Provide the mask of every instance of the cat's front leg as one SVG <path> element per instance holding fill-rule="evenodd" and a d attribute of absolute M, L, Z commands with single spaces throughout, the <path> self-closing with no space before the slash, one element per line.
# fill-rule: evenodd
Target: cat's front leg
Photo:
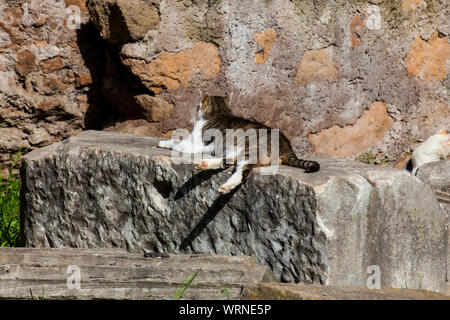
<path fill-rule="evenodd" d="M 202 159 L 200 162 L 195 164 L 195 168 L 198 170 L 207 170 L 218 169 L 223 168 L 223 164 L 224 160 L 221 158 L 205 158 L 207 159 Z"/>
<path fill-rule="evenodd" d="M 222 194 L 226 194 L 228 193 L 235 188 L 240 184 L 243 182 L 243 173 L 244 171 L 247 167 L 248 161 L 242 161 L 237 163 L 236 170 L 231 176 L 223 185 L 219 187 L 218 191 Z"/>
<path fill-rule="evenodd" d="M 181 142 L 178 140 L 168 139 L 170 140 L 163 140 L 159 141 L 158 146 L 158 147 L 163 148 L 171 149 L 177 144 Z"/>

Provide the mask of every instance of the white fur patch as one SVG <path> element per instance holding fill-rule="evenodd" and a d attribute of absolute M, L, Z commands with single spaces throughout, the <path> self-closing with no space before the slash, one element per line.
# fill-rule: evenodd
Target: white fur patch
<path fill-rule="evenodd" d="M 202 136 L 202 132 L 203 126 L 207 123 L 203 118 L 203 114 L 200 108 L 198 114 L 198 120 L 194 124 L 194 129 L 187 138 L 180 141 L 178 140 L 172 140 L 172 139 L 159 142 L 158 146 L 164 148 L 168 148 L 177 151 L 185 153 L 198 153 L 203 151 L 205 147 Z"/>
<path fill-rule="evenodd" d="M 225 194 L 229 192 L 242 183 L 243 179 L 243 169 L 248 163 L 248 161 L 241 161 L 237 163 L 237 165 L 235 171 L 229 179 L 219 188 L 219 192 L 223 194 Z"/>
<path fill-rule="evenodd" d="M 414 151 L 412 155 L 413 170 L 412 172 L 414 176 L 418 168 L 423 165 L 430 162 L 438 161 L 442 159 L 446 159 L 450 154 L 450 135 L 445 132 L 436 134 L 430 137 L 424 142 L 417 147 Z"/>

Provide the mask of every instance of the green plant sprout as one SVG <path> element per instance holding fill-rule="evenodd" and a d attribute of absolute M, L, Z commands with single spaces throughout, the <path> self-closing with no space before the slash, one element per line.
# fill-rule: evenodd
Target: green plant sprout
<path fill-rule="evenodd" d="M 186 278 L 184 282 L 183 281 L 183 286 L 178 289 L 175 294 L 173 298 L 175 300 L 177 300 L 181 298 L 181 297 L 184 293 L 190 286 L 200 271 L 201 270 L 197 270 L 195 273 Z"/>
<path fill-rule="evenodd" d="M 13 175 L 13 169 L 17 164 L 21 155 L 20 149 L 8 171 L 8 178 L 4 180 L 0 174 L 0 247 L 13 247 L 17 246 L 19 242 L 20 228 L 20 180 L 15 173 Z M 1 173 L 1 166 L 0 171 Z"/>

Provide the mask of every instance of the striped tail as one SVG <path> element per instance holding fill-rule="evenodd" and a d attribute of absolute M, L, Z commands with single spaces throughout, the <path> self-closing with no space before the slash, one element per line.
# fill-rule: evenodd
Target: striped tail
<path fill-rule="evenodd" d="M 320 167 L 319 163 L 315 161 L 305 160 L 297 158 L 297 157 L 294 153 L 290 153 L 287 157 L 282 157 L 282 164 L 288 165 L 289 166 L 296 167 L 304 169 L 306 173 L 310 173 L 319 171 Z"/>

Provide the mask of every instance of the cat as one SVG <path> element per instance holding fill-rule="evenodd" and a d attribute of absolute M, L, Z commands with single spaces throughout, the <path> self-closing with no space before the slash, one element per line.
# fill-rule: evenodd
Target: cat
<path fill-rule="evenodd" d="M 225 139 L 227 129 L 240 130 L 246 132 L 253 131 L 257 136 L 257 142 L 262 138 L 262 132 L 265 132 L 266 141 L 272 141 L 272 130 L 267 126 L 257 122 L 244 119 L 232 115 L 227 98 L 219 96 L 205 96 L 199 105 L 197 112 L 198 118 L 191 133 L 185 140 L 166 140 L 160 141 L 158 146 L 182 152 L 196 153 L 201 152 L 214 152 L 216 157 L 203 159 L 195 164 L 196 170 L 208 170 L 224 168 L 230 165 L 235 167 L 234 174 L 217 190 L 222 194 L 226 194 L 245 181 L 255 167 L 267 166 L 271 164 L 272 154 L 271 143 L 266 143 L 263 149 L 259 143 L 253 143 L 250 136 L 245 135 L 245 148 L 237 149 L 239 139 L 235 134 L 234 139 Z M 279 145 L 277 164 L 283 164 L 304 169 L 308 173 L 318 172 L 320 168 L 319 162 L 306 160 L 297 158 L 288 139 L 280 132 L 278 136 L 278 147 Z M 209 141 L 203 141 L 206 132 L 213 129 L 221 133 L 225 144 L 222 143 L 222 151 L 213 136 Z M 252 154 L 257 156 L 256 161 L 249 162 Z M 216 156 L 219 152 L 220 157 Z"/>
<path fill-rule="evenodd" d="M 425 164 L 431 162 L 437 161 L 448 158 L 450 155 L 450 136 L 446 130 L 442 130 L 435 134 L 430 137 L 416 148 L 412 154 L 412 156 L 406 167 L 407 170 L 411 171 L 414 176 L 420 167 Z"/>

